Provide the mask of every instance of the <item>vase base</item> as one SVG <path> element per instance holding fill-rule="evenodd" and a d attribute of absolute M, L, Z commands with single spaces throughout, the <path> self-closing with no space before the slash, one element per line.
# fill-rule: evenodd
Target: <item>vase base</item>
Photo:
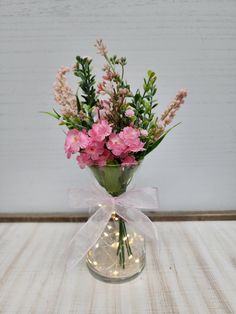
<path fill-rule="evenodd" d="M 130 280 L 140 274 L 144 267 L 146 255 L 145 252 L 145 240 L 143 236 L 132 229 L 122 221 L 115 219 L 109 222 L 95 245 L 88 251 L 86 261 L 90 272 L 97 278 L 106 282 L 116 282 L 118 283 Z M 123 232 L 121 236 L 121 231 Z"/>
<path fill-rule="evenodd" d="M 104 275 L 99 272 L 98 272 L 93 268 L 91 268 L 91 266 L 88 262 L 86 263 L 90 273 L 93 277 L 101 281 L 108 283 L 122 283 L 130 281 L 134 279 L 139 276 L 142 272 L 145 266 L 145 261 L 143 261 L 141 268 L 136 272 L 131 274 L 127 274 L 124 276 L 117 274 L 118 275 L 108 276 Z"/>

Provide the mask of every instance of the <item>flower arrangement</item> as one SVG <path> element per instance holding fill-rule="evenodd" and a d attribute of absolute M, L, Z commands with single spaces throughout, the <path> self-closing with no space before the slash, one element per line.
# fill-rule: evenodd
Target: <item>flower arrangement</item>
<path fill-rule="evenodd" d="M 92 72 L 92 59 L 87 56 L 83 57 L 77 56 L 75 65 L 71 68 L 62 66 L 57 73 L 56 80 L 54 87 L 55 100 L 61 109 L 59 114 L 54 108 L 52 112 L 46 112 L 50 115 L 59 120 L 59 125 L 65 125 L 68 129 L 64 146 L 67 157 L 77 154 L 76 159 L 81 169 L 87 166 L 97 165 L 102 167 L 108 164 L 120 164 L 124 166 L 135 165 L 158 146 L 170 130 L 174 127 L 167 129 L 166 128 L 172 121 L 176 113 L 184 102 L 184 98 L 187 96 L 187 92 L 184 88 L 178 92 L 175 98 L 161 115 L 159 116 L 152 111 L 159 105 L 155 97 L 157 90 L 156 84 L 157 76 L 153 71 L 149 70 L 143 84 L 143 92 L 139 88 L 136 92 L 132 92 L 130 86 L 125 79 L 125 66 L 127 62 L 125 57 L 110 56 L 106 46 L 102 40 L 97 40 L 96 47 L 99 54 L 104 57 L 106 62 L 103 68 L 104 74 L 102 77 L 103 80 L 96 85 L 95 75 Z M 77 92 L 73 92 L 65 75 L 72 71 L 79 79 Z"/>
<path fill-rule="evenodd" d="M 108 195 L 101 196 L 100 206 L 84 227 L 82 231 L 88 235 L 78 234 L 77 238 L 91 239 L 80 245 L 77 261 L 89 251 L 88 266 L 95 273 L 102 273 L 102 265 L 107 265 L 103 271 L 102 277 L 110 280 L 111 276 L 117 280 L 123 280 L 127 275 L 124 270 L 128 264 L 129 278 L 141 271 L 144 265 L 143 249 L 138 249 L 138 238 L 135 231 L 133 239 L 125 226 L 127 222 L 134 222 L 134 212 L 138 223 L 139 231 L 148 233 L 153 228 L 150 220 L 134 206 L 129 202 L 124 204 L 131 194 L 124 193 L 136 170 L 141 160 L 158 146 L 166 136 L 177 124 L 169 128 L 168 127 L 187 96 L 187 92 L 184 88 L 178 92 L 175 98 L 161 115 L 157 115 L 154 110 L 158 105 L 156 98 L 157 89 L 156 84 L 157 76 L 152 70 L 148 70 L 143 82 L 143 88 L 133 92 L 125 77 L 125 66 L 127 62 L 125 57 L 110 56 L 106 46 L 102 40 L 97 40 L 95 45 L 99 54 L 104 57 L 105 61 L 103 72 L 102 81 L 96 85 L 95 76 L 92 71 L 92 60 L 89 56 L 82 57 L 77 55 L 75 65 L 71 68 L 63 66 L 59 69 L 54 86 L 55 101 L 60 107 L 60 114 L 55 110 L 46 113 L 59 120 L 59 124 L 67 127 L 64 149 L 68 159 L 75 155 L 80 168 L 89 167 L 100 185 L 105 188 Z M 78 79 L 78 87 L 75 93 L 70 86 L 66 77 L 69 72 L 73 72 Z M 102 251 L 97 255 L 96 249 L 101 250 L 105 242 L 104 249 L 108 251 L 107 238 L 109 234 L 116 241 L 109 246 L 109 254 Z M 105 256 L 113 256 L 113 248 L 116 248 L 115 258 L 119 259 L 118 265 L 111 259 L 104 260 Z M 104 229 L 111 216 L 113 220 L 113 226 L 108 225 L 108 229 Z M 92 250 L 90 245 L 99 239 L 98 235 L 103 235 Z M 149 225 L 146 229 L 139 223 L 143 221 Z M 143 199 L 148 199 L 152 193 L 148 193 Z M 91 229 L 97 226 L 97 230 L 91 233 Z M 130 271 L 133 259 L 135 267 Z M 98 223 L 94 223 L 99 216 Z M 107 273 L 108 269 L 113 274 Z"/>

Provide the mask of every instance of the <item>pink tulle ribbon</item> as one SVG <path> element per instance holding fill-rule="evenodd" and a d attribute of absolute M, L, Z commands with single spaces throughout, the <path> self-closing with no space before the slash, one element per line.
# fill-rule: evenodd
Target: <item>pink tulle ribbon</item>
<path fill-rule="evenodd" d="M 86 255 L 89 250 L 95 245 L 105 228 L 110 219 L 113 212 L 117 214 L 148 239 L 153 241 L 158 241 L 157 230 L 152 222 L 140 209 L 156 210 L 159 206 L 158 191 L 157 187 L 151 187 L 135 188 L 131 189 L 117 197 L 113 197 L 104 190 L 97 187 L 93 187 L 89 189 L 78 188 L 70 190 L 69 195 L 71 206 L 78 209 L 91 208 L 89 209 L 98 208 L 83 226 L 78 230 L 69 243 L 69 247 L 74 246 L 71 255 L 72 255 L 67 264 L 67 269 L 70 269 L 77 265 Z"/>

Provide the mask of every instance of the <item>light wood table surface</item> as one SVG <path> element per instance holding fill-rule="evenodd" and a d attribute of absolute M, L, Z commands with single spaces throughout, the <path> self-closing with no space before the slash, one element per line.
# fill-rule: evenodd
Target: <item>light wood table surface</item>
<path fill-rule="evenodd" d="M 73 234 L 81 227 L 82 223 L 0 223 L 0 313 L 40 313 L 44 314 L 48 313 L 111 314 L 120 313 L 124 314 L 169 313 L 215 313 L 236 313 L 236 221 L 219 221 L 217 222 L 159 222 L 155 224 L 159 232 L 161 250 L 159 256 L 152 253 L 156 250 L 152 245 L 147 245 L 147 264 L 141 275 L 132 281 L 121 284 L 110 284 L 99 281 L 90 275 L 84 262 L 70 272 L 65 272 L 65 266 L 69 256 L 62 254 Z"/>

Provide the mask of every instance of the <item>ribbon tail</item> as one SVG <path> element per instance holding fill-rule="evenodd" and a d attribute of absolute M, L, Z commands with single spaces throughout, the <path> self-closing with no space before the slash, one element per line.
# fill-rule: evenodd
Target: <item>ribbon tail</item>
<path fill-rule="evenodd" d="M 67 270 L 74 268 L 86 255 L 89 250 L 95 245 L 106 226 L 111 216 L 112 210 L 108 210 L 104 205 L 95 212 L 73 237 L 69 244 L 69 247 L 73 245 L 73 249 L 71 255 L 72 255 L 66 266 Z"/>
<path fill-rule="evenodd" d="M 154 241 L 158 241 L 158 237 L 157 230 L 155 226 L 151 220 L 141 211 L 135 208 L 136 207 L 117 206 L 116 211 L 118 215 L 130 224 L 133 228 L 137 230 L 142 234 L 146 236 L 149 240 Z"/>

